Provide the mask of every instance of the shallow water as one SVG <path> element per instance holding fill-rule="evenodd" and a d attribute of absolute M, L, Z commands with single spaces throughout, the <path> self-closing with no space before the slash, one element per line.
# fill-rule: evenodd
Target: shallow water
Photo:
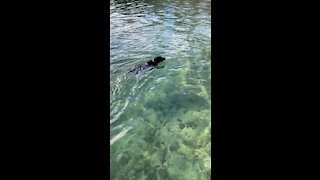
<path fill-rule="evenodd" d="M 211 0 L 166 0 L 162 1 L 148 0 L 139 0 L 123 1 L 111 0 L 110 5 L 110 83 L 110 106 L 111 110 L 110 119 L 110 178 L 114 180 L 127 179 L 151 180 L 161 179 L 184 180 L 188 179 L 203 180 L 210 179 L 211 163 L 211 38 Z M 127 74 L 128 69 L 135 65 L 152 59 L 157 56 L 163 56 L 167 60 L 161 63 L 166 67 L 136 74 Z"/>

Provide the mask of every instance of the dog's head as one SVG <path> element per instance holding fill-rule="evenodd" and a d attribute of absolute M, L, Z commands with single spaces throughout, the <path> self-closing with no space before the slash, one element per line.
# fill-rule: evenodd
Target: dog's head
<path fill-rule="evenodd" d="M 165 60 L 165 58 L 160 56 L 158 56 L 152 60 L 148 61 L 147 64 L 150 65 L 156 66 L 157 64 Z"/>
<path fill-rule="evenodd" d="M 165 60 L 166 59 L 160 56 L 159 56 L 155 58 L 154 59 L 153 61 L 157 64 Z"/>
<path fill-rule="evenodd" d="M 155 58 L 154 59 L 147 62 L 148 65 L 151 66 L 155 66 L 161 62 L 167 59 L 160 56 L 159 56 Z"/>

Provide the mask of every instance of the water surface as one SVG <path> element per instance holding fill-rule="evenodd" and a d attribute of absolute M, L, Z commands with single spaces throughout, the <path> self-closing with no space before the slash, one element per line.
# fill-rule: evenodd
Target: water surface
<path fill-rule="evenodd" d="M 149 0 L 127 0 L 123 1 L 111 0 L 110 5 L 110 88 L 110 106 L 111 110 L 110 119 L 110 176 L 111 180 L 130 179 L 149 180 L 163 179 L 182 180 L 191 179 L 200 180 L 210 179 L 211 163 L 211 68 L 211 0 L 165 0 L 161 1 Z M 127 74 L 128 69 L 135 65 L 151 59 L 157 56 L 163 56 L 167 60 L 161 63 L 166 67 L 151 71 L 143 72 L 137 75 Z"/>

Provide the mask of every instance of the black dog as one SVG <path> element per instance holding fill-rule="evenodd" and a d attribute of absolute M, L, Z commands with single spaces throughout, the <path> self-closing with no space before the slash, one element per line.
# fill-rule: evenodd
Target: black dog
<path fill-rule="evenodd" d="M 159 56 L 157 57 L 152 60 L 146 62 L 145 64 L 141 64 L 137 65 L 133 68 L 129 70 L 129 74 L 131 72 L 135 72 L 133 73 L 137 74 L 141 71 L 145 69 L 149 69 L 147 70 L 149 71 L 155 68 L 162 68 L 165 66 L 160 67 L 157 65 L 161 62 L 165 60 L 166 59 L 160 56 Z"/>

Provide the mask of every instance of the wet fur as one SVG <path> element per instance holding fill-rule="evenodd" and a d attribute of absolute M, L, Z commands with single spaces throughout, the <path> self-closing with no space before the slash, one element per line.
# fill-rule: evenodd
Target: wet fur
<path fill-rule="evenodd" d="M 157 57 L 152 60 L 148 61 L 144 64 L 140 64 L 135 66 L 135 67 L 129 70 L 129 74 L 131 72 L 135 72 L 133 73 L 137 74 L 141 71 L 145 69 L 150 67 L 149 71 L 155 68 L 162 68 L 165 66 L 160 67 L 157 65 L 161 62 L 165 60 L 166 59 L 160 56 Z"/>

